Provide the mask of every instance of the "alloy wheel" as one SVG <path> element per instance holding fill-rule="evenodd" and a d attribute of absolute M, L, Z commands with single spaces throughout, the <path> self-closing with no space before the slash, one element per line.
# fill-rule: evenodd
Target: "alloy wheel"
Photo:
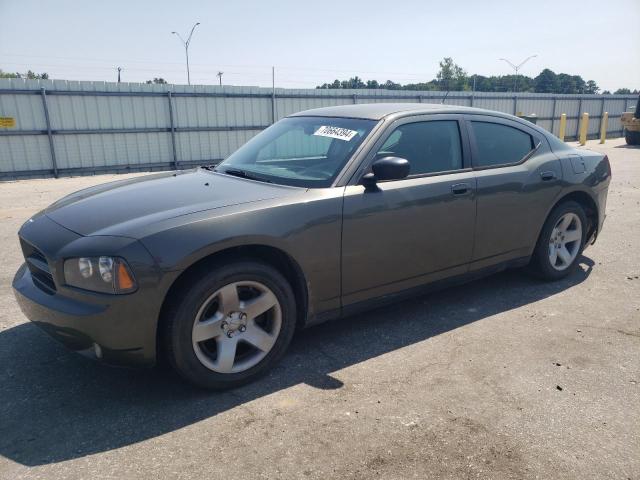
<path fill-rule="evenodd" d="M 207 298 L 200 308 L 194 321 L 192 333 L 192 341 L 195 354 L 204 366 L 218 373 L 236 373 L 244 371 L 258 364 L 271 350 L 275 344 L 282 325 L 282 310 L 276 295 L 263 283 L 252 281 L 239 281 L 224 286 Z"/>
<path fill-rule="evenodd" d="M 559 271 L 567 269 L 573 262 L 580 250 L 582 239 L 582 223 L 578 215 L 570 212 L 561 216 L 558 220 L 551 233 L 549 241 L 549 260 L 552 267 Z"/>

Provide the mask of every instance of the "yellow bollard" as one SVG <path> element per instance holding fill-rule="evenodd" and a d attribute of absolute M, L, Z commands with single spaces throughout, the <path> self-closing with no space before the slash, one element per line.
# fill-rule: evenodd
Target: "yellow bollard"
<path fill-rule="evenodd" d="M 558 135 L 559 139 L 564 142 L 565 132 L 566 131 L 567 115 L 564 113 L 562 113 L 560 119 L 559 133 Z"/>
<path fill-rule="evenodd" d="M 579 141 L 580 145 L 584 145 L 586 144 L 586 140 L 588 128 L 589 119 L 589 115 L 586 111 L 582 114 L 582 118 L 580 126 Z"/>
<path fill-rule="evenodd" d="M 604 112 L 601 121 L 600 142 L 600 144 L 604 144 L 606 139 L 607 128 L 608 124 L 608 112 Z"/>

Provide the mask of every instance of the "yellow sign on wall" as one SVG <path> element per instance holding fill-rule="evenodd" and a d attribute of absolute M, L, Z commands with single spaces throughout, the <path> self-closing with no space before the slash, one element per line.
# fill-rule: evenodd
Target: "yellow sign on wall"
<path fill-rule="evenodd" d="M 14 117 L 0 117 L 0 128 L 15 128 L 15 123 L 16 125 L 15 119 Z"/>

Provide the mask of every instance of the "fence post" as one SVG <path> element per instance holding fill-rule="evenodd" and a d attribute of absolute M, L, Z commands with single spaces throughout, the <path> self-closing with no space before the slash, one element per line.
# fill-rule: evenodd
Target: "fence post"
<path fill-rule="evenodd" d="M 557 97 L 554 96 L 553 101 L 552 113 L 551 126 L 551 131 L 552 135 L 554 133 L 555 121 L 556 109 L 557 101 Z"/>
<path fill-rule="evenodd" d="M 576 138 L 577 140 L 579 136 L 580 122 L 580 115 L 581 117 L 583 99 L 581 97 L 579 100 L 578 110 L 576 118 Z"/>
<path fill-rule="evenodd" d="M 272 90 L 271 99 L 271 108 L 272 123 L 273 125 L 276 121 L 276 108 L 275 102 L 276 104 L 276 99 L 275 86 Z"/>
<path fill-rule="evenodd" d="M 423 97 L 422 95 L 418 95 L 418 102 L 421 103 L 423 102 Z"/>
<path fill-rule="evenodd" d="M 169 110 L 170 129 L 171 135 L 171 139 L 173 158 L 174 167 L 177 171 L 178 167 L 178 164 L 176 151 L 175 130 L 175 126 L 173 110 L 172 99 L 172 95 L 171 91 L 168 91 L 167 94 Z"/>
<path fill-rule="evenodd" d="M 357 94 L 353 94 L 353 104 L 357 104 Z"/>
<path fill-rule="evenodd" d="M 603 119 L 605 104 L 605 99 L 604 95 L 601 99 L 600 119 L 600 121 L 599 129 L 601 130 L 602 129 Z"/>
<path fill-rule="evenodd" d="M 470 106 L 473 107 L 474 107 L 474 92 L 472 92 L 472 94 L 470 96 Z"/>
<path fill-rule="evenodd" d="M 586 111 L 582 115 L 582 119 L 580 123 L 579 141 L 580 145 L 585 145 L 587 136 L 589 119 L 589 115 Z"/>
<path fill-rule="evenodd" d="M 513 103 L 514 101 L 513 108 L 513 115 L 515 116 L 517 112 L 517 96 L 514 95 L 513 98 Z"/>
<path fill-rule="evenodd" d="M 561 115 L 559 128 L 559 132 L 558 136 L 560 140 L 564 142 L 565 134 L 566 131 L 567 117 L 566 113 L 562 113 Z"/>
<path fill-rule="evenodd" d="M 43 86 L 41 89 L 41 98 L 42 100 L 44 113 L 47 132 L 50 150 L 50 152 L 54 177 L 58 179 L 58 170 L 52 131 L 45 88 Z"/>
<path fill-rule="evenodd" d="M 604 144 L 605 143 L 608 126 L 608 112 L 604 112 L 601 117 L 600 139 L 600 144 Z"/>

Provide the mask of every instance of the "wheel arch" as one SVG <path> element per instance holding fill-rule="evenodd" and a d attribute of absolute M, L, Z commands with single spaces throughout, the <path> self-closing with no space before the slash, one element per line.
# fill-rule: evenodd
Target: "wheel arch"
<path fill-rule="evenodd" d="M 299 329 L 306 324 L 309 298 L 307 282 L 302 269 L 296 260 L 283 250 L 270 245 L 260 244 L 247 244 L 228 247 L 206 255 L 191 264 L 175 279 L 169 288 L 163 300 L 158 319 L 157 337 L 157 355 L 160 360 L 163 356 L 161 336 L 164 330 L 163 326 L 170 303 L 178 291 L 190 282 L 202 272 L 221 264 L 244 260 L 252 260 L 266 263 L 280 272 L 290 284 L 294 292 L 297 315 L 296 322 Z"/>
<path fill-rule="evenodd" d="M 586 237 L 587 241 L 591 240 L 595 240 L 599 223 L 599 213 L 597 204 L 593 197 L 589 193 L 582 190 L 572 190 L 574 191 L 562 193 L 559 197 L 548 211 L 545 217 L 545 223 L 551 213 L 551 212 L 561 204 L 568 201 L 574 201 L 582 206 L 585 212 L 589 224 L 587 228 L 587 233 Z M 540 228 L 539 236 L 544 225 L 544 221 Z"/>

